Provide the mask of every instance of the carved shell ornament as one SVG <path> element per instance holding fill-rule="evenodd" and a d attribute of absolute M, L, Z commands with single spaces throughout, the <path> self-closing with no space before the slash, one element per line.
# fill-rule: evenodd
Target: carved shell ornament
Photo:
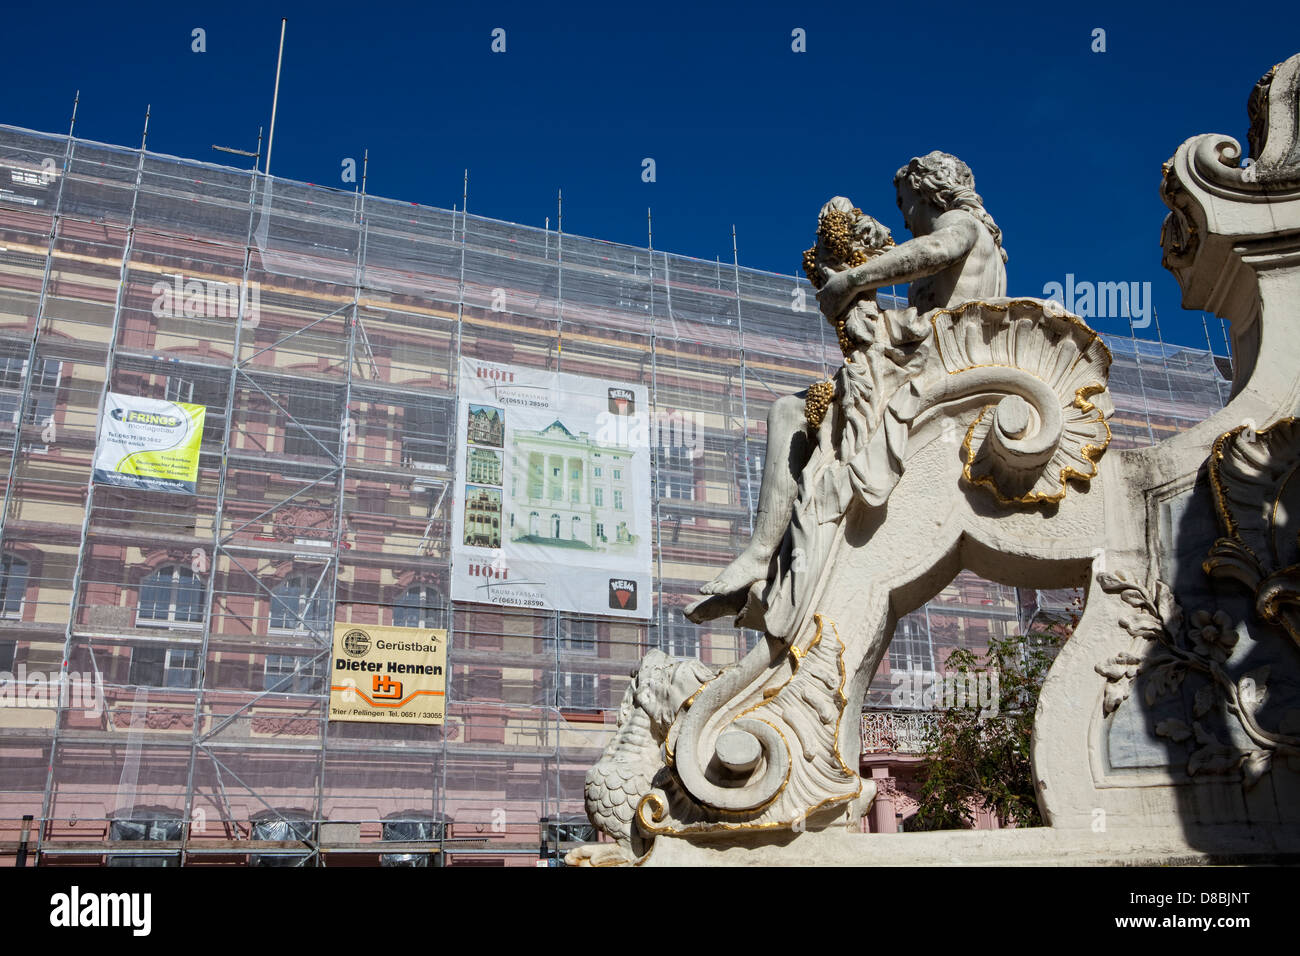
<path fill-rule="evenodd" d="M 1287 417 L 1258 432 L 1247 423 L 1217 438 L 1209 459 L 1209 477 L 1222 533 L 1202 565 L 1207 575 L 1239 581 L 1255 594 L 1257 613 L 1266 621 L 1283 626 L 1298 645 L 1300 638 L 1300 474 L 1300 420 Z"/>
<path fill-rule="evenodd" d="M 971 302 L 954 309 L 938 310 L 931 317 L 935 344 L 947 373 L 964 378 L 977 373 L 988 378 L 988 392 L 1003 397 L 983 407 L 968 429 L 963 444 L 965 481 L 989 490 L 1001 504 L 1058 503 L 1065 495 L 1071 478 L 1085 483 L 1097 475 L 1097 463 L 1112 438 L 1106 419 L 1114 412 L 1106 384 L 1112 357 L 1100 337 L 1079 318 L 1066 312 L 1056 302 L 1028 298 L 994 302 Z"/>

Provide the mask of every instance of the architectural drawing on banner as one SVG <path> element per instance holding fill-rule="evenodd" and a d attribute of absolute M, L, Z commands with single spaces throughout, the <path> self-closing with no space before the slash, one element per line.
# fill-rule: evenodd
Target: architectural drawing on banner
<path fill-rule="evenodd" d="M 652 591 L 650 460 L 646 414 L 648 394 L 642 386 L 463 359 L 457 430 L 466 440 L 457 451 L 458 499 L 465 504 L 454 512 L 453 599 L 499 605 L 643 618 L 649 616 L 651 601 L 638 601 L 638 593 Z"/>
<path fill-rule="evenodd" d="M 625 552 L 632 550 L 638 538 L 628 526 L 628 510 L 632 497 L 632 460 L 635 453 L 625 446 L 599 443 L 586 432 L 574 433 L 558 419 L 542 430 L 514 432 L 512 445 L 510 534 L 513 541 L 541 546 Z"/>

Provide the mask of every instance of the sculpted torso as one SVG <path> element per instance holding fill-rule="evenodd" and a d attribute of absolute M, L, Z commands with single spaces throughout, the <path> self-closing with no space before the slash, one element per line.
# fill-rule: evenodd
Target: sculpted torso
<path fill-rule="evenodd" d="M 898 202 L 905 224 L 915 237 L 864 264 L 831 277 L 818 295 L 823 312 L 832 320 L 840 315 L 859 292 L 894 284 L 911 283 L 908 302 L 922 313 L 938 308 L 950 308 L 962 303 L 1006 295 L 1006 277 L 1003 254 L 990 231 L 965 209 L 942 210 L 912 189 L 906 179 L 898 183 Z"/>

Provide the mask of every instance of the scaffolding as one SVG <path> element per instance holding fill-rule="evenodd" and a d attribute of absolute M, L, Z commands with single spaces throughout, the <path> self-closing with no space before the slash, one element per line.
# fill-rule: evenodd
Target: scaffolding
<path fill-rule="evenodd" d="M 0 388 L 4 499 L 0 523 L 0 672 L 24 675 L 23 695 L 92 675 L 103 695 L 97 710 L 46 692 L 44 705 L 0 708 L 0 860 L 16 854 L 23 815 L 31 815 L 41 862 L 319 864 L 527 863 L 591 834 L 583 821 L 583 776 L 608 741 L 631 668 L 649 647 L 723 666 L 747 652 L 756 635 L 685 622 L 680 609 L 745 546 L 761 477 L 769 406 L 839 366 L 805 279 L 741 268 L 735 242 L 729 266 L 469 215 L 465 205 L 445 211 L 365 194 L 339 191 L 188 160 L 66 137 L 0 126 Z M 651 393 L 654 603 L 649 621 L 510 610 L 449 600 L 459 357 L 643 384 Z M 329 722 L 329 656 L 334 622 L 448 628 L 448 715 L 443 727 Z M 207 406 L 196 495 L 168 496 L 95 485 L 89 479 L 98 423 L 108 391 Z M 1205 417 L 1227 394 L 1211 353 L 1113 339 L 1116 447 L 1148 443 Z M 948 651 L 1016 631 L 1026 596 L 965 574 L 907 619 L 870 692 L 869 703 L 888 700 L 891 668 L 940 668 Z"/>

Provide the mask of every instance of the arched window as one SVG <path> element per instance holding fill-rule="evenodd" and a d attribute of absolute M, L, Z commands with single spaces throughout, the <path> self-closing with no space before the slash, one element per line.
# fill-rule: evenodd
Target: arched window
<path fill-rule="evenodd" d="M 405 590 L 393 607 L 393 626 L 441 629 L 446 627 L 446 605 L 442 595 L 436 588 L 426 585 L 421 585 Z"/>
<path fill-rule="evenodd" d="M 274 630 L 324 630 L 329 622 L 329 598 L 326 581 L 300 576 L 294 576 L 285 580 L 273 590 L 269 623 L 269 627 Z"/>
<path fill-rule="evenodd" d="M 28 563 L 16 555 L 5 553 L 0 559 L 0 614 L 6 617 L 20 617 L 25 594 L 29 569 Z"/>
<path fill-rule="evenodd" d="M 196 625 L 201 623 L 203 616 L 202 601 L 204 588 L 202 580 L 186 565 L 165 565 L 144 578 L 141 583 L 137 619 L 137 624 L 141 626 L 171 625 L 175 624 Z"/>

